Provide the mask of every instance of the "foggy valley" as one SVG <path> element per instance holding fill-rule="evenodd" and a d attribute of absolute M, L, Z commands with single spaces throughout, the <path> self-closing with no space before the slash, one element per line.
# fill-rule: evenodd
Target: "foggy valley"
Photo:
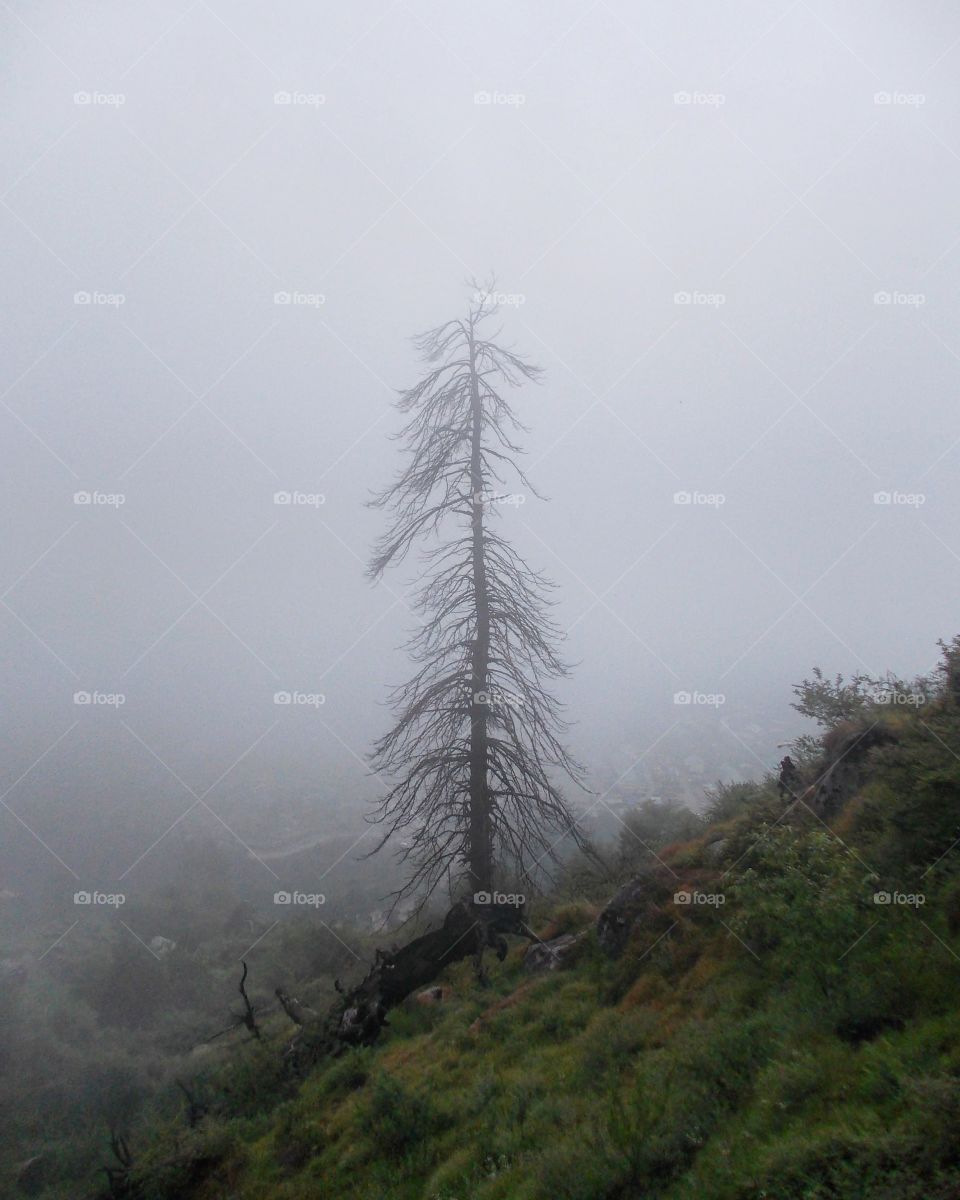
<path fill-rule="evenodd" d="M 946 1199 L 959 1194 L 960 864 L 960 473 L 960 12 L 935 0 L 760 0 L 313 3 L 12 0 L 2 5 L 3 503 L 0 831 L 0 1194 L 55 1200 L 660 1197 Z"/>

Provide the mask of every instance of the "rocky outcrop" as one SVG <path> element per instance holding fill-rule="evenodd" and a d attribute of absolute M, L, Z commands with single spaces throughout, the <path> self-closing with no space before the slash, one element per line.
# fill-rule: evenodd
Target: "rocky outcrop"
<path fill-rule="evenodd" d="M 661 933 L 661 926 L 666 927 L 662 908 L 672 897 L 677 885 L 677 878 L 670 870 L 658 863 L 654 863 L 623 886 L 602 910 L 597 921 L 597 937 L 601 946 L 610 957 L 618 957 L 624 950 L 634 928 L 639 925 Z"/>
<path fill-rule="evenodd" d="M 724 836 L 705 845 L 703 851 L 703 857 L 709 864 L 714 866 L 722 860 L 730 845 L 730 840 Z"/>
<path fill-rule="evenodd" d="M 846 724 L 832 730 L 823 738 L 828 765 L 815 785 L 808 789 L 800 798 L 824 818 L 835 815 L 857 792 L 866 779 L 870 752 L 876 748 L 896 742 L 896 736 L 887 725 L 878 721 L 865 727 Z"/>
<path fill-rule="evenodd" d="M 523 960 L 524 971 L 533 973 L 553 971 L 569 963 L 572 953 L 590 930 L 584 930 L 576 934 L 565 934 L 549 941 L 542 941 L 528 947 Z"/>

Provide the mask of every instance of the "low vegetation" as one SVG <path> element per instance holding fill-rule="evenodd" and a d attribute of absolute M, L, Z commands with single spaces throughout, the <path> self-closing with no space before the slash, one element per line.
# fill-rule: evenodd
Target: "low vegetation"
<path fill-rule="evenodd" d="M 323 1060 L 300 1079 L 284 1068 L 283 1051 L 295 1030 L 280 1011 L 265 1015 L 262 1041 L 234 1042 L 200 1057 L 184 1083 L 203 1109 L 191 1122 L 184 1090 L 163 1084 L 140 1117 L 123 1125 L 133 1162 L 117 1193 L 150 1200 L 593 1200 L 640 1197 L 668 1200 L 947 1200 L 960 1194 L 960 805 L 960 706 L 954 685 L 959 652 L 957 642 L 945 647 L 943 667 L 908 704 L 870 692 L 864 703 L 826 713 L 818 753 L 796 754 L 802 780 L 785 798 L 772 776 L 756 784 L 717 785 L 703 820 L 672 810 L 637 812 L 605 874 L 594 864 L 573 860 L 557 895 L 540 900 L 531 917 L 541 938 L 586 931 L 558 970 L 530 972 L 518 942 L 481 987 L 467 961 L 441 976 L 442 998 L 414 999 L 392 1012 L 378 1043 Z M 611 875 L 642 879 L 643 907 L 617 956 L 596 935 L 596 916 L 612 894 Z M 840 761 L 858 763 L 829 794 L 831 811 L 822 811 L 820 782 Z M 78 1194 L 55 1182 L 41 1194 L 50 1200 Z M 850 685 L 820 678 L 807 686 L 833 692 Z"/>

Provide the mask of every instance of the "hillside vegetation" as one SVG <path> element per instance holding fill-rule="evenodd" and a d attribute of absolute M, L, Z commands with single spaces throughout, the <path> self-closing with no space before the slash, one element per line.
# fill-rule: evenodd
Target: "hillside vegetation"
<path fill-rule="evenodd" d="M 182 1095 L 164 1091 L 146 1120 L 128 1133 L 135 1168 L 120 1186 L 144 1200 L 588 1200 L 623 1197 L 711 1200 L 947 1200 L 960 1194 L 960 845 L 960 652 L 954 640 L 936 674 L 909 687 L 894 680 L 813 680 L 797 692 L 806 713 L 821 721 L 825 736 L 798 745 L 799 784 L 784 797 L 775 780 L 717 786 L 701 821 L 666 814 L 684 838 L 650 851 L 650 811 L 624 832 L 616 869 L 632 881 L 608 908 L 615 887 L 585 860 L 571 863 L 561 890 L 533 912 L 542 939 L 584 931 L 556 970 L 531 971 L 518 942 L 481 987 L 466 961 L 441 978 L 442 1000 L 408 1003 L 393 1012 L 378 1044 L 321 1061 L 301 1079 L 291 1077 L 282 1054 L 296 1028 L 280 1013 L 266 1019 L 264 1041 L 229 1045 L 198 1068 L 192 1087 L 206 1110 L 188 1126 Z"/>

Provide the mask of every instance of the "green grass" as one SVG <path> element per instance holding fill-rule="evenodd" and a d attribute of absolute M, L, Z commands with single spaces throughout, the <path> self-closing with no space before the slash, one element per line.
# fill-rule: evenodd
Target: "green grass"
<path fill-rule="evenodd" d="M 514 961 L 497 968 L 490 986 L 481 990 L 459 971 L 452 1000 L 438 1007 L 401 1009 L 377 1047 L 350 1051 L 314 1071 L 294 1093 L 265 1108 L 261 1089 L 251 1086 L 253 1056 L 279 1049 L 276 1038 L 235 1067 L 240 1114 L 207 1122 L 188 1136 L 160 1130 L 149 1199 L 234 1197 L 238 1200 L 309 1200 L 314 1197 L 380 1200 L 593 1200 L 640 1195 L 675 1200 L 874 1198 L 905 1200 L 947 1196 L 960 1187 L 960 1014 L 927 995 L 930 1011 L 859 1046 L 843 1040 L 832 1028 L 836 1010 L 805 1011 L 798 1003 L 806 983 L 772 973 L 764 989 L 762 971 L 720 927 L 698 942 L 715 953 L 709 965 L 675 966 L 676 956 L 665 952 L 644 968 L 663 977 L 665 989 L 655 1005 L 626 1006 L 605 1001 L 616 965 L 588 955 L 577 967 L 541 978 L 515 1002 L 472 1026 L 476 1018 L 528 981 Z M 908 954 L 910 929 L 896 926 L 883 952 Z"/>
<path fill-rule="evenodd" d="M 436 1006 L 405 1005 L 394 1012 L 379 1044 L 322 1063 L 304 1080 L 292 1083 L 277 1066 L 289 1027 L 275 1019 L 262 1046 L 245 1044 L 206 1086 L 218 1098 L 211 1116 L 189 1133 L 170 1118 L 139 1131 L 146 1200 L 582 1200 L 948 1200 L 960 1194 L 960 865 L 950 858 L 926 873 L 927 826 L 953 829 L 960 804 L 960 762 L 926 741 L 917 752 L 911 730 L 899 746 L 879 753 L 865 785 L 833 819 L 844 841 L 804 814 L 777 822 L 775 795 L 752 786 L 742 808 L 720 814 L 742 860 L 728 877 L 701 862 L 702 836 L 667 852 L 677 871 L 709 872 L 728 897 L 722 911 L 678 910 L 666 896 L 617 961 L 608 961 L 590 934 L 569 968 L 529 977 L 516 946 L 480 988 L 466 962 L 447 973 L 448 999 Z M 541 902 L 536 924 L 551 935 L 590 926 L 596 909 L 567 895 L 553 910 Z M 892 887 L 925 881 L 922 912 L 875 906 L 872 898 L 879 878 Z M 945 739 L 960 741 L 960 713 L 934 713 Z M 916 847 L 904 870 L 904 846 Z"/>

